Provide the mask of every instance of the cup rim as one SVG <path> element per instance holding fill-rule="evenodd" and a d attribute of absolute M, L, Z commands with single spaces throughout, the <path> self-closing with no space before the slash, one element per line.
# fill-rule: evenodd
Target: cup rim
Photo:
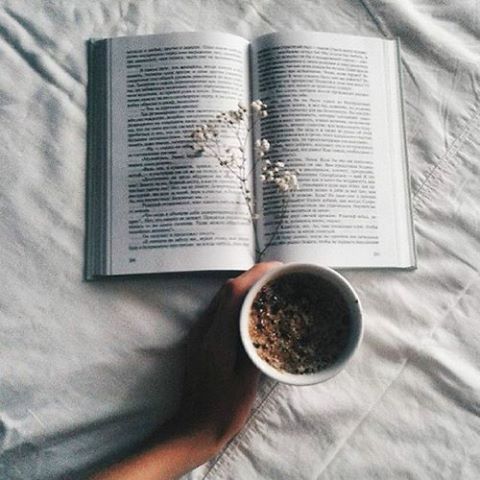
<path fill-rule="evenodd" d="M 363 338 L 363 313 L 360 301 L 356 292 L 350 282 L 337 272 L 329 267 L 303 263 L 288 263 L 268 270 L 250 289 L 243 302 L 240 314 L 240 334 L 242 343 L 247 354 L 253 363 L 266 375 L 280 382 L 292 385 L 311 385 L 326 381 L 339 373 L 347 364 L 357 350 Z M 352 322 L 352 331 L 348 346 L 335 363 L 328 367 L 312 373 L 296 374 L 279 370 L 275 368 L 259 356 L 252 342 L 248 331 L 251 306 L 258 292 L 266 283 L 292 273 L 310 273 L 334 284 L 340 290 L 349 305 Z"/>

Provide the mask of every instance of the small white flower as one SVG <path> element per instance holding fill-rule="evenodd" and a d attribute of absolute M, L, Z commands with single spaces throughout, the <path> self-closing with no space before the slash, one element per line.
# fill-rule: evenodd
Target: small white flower
<path fill-rule="evenodd" d="M 266 139 L 262 139 L 260 143 L 260 147 L 262 151 L 266 153 L 267 152 L 270 150 L 270 144 L 268 140 Z"/>
<path fill-rule="evenodd" d="M 259 100 L 256 100 L 250 103 L 252 104 L 250 105 L 251 109 L 255 112 L 258 112 L 262 110 L 261 104 Z"/>

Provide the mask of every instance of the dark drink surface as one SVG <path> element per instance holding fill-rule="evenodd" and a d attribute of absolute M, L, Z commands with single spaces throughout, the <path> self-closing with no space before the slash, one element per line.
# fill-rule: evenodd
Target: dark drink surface
<path fill-rule="evenodd" d="M 338 287 L 328 281 L 308 273 L 291 273 L 270 282 L 263 286 L 256 296 L 251 309 L 249 323 L 249 335 L 258 355 L 276 369 L 296 374 L 303 374 L 317 372 L 335 363 L 341 354 L 348 346 L 351 324 L 349 307 Z"/>

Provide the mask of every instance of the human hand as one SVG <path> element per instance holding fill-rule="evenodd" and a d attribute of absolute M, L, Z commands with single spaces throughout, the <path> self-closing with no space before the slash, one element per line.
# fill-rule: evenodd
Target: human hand
<path fill-rule="evenodd" d="M 152 441 L 152 446 L 144 452 L 121 462 L 91 478 L 97 480 L 168 480 L 175 479 L 203 463 L 218 453 L 235 434 L 239 432 L 247 420 L 255 397 L 259 373 L 255 366 L 251 363 L 241 345 L 239 333 L 239 314 L 243 300 L 249 289 L 265 272 L 280 264 L 277 262 L 259 263 L 240 276 L 227 282 L 217 294 L 204 315 L 192 331 L 187 354 L 186 380 L 181 406 L 177 415 L 164 425 Z"/>
<path fill-rule="evenodd" d="M 240 431 L 249 416 L 255 396 L 258 382 L 259 372 L 247 356 L 241 344 L 239 332 L 239 315 L 243 300 L 251 287 L 265 272 L 280 264 L 277 262 L 266 262 L 255 265 L 252 269 L 237 277 L 228 281 L 219 291 L 203 316 L 191 333 L 187 355 L 186 379 L 182 403 L 179 413 L 174 421 L 185 432 L 200 436 L 210 447 L 210 456 L 218 452 L 232 438 Z"/>

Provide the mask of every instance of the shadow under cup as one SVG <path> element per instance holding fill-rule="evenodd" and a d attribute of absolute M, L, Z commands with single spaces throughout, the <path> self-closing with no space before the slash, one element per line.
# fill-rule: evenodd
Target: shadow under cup
<path fill-rule="evenodd" d="M 341 371 L 352 357 L 360 345 L 363 335 L 362 309 L 358 296 L 349 282 L 342 276 L 331 268 L 308 264 L 290 263 L 269 271 L 252 286 L 243 303 L 240 316 L 240 332 L 243 345 L 252 362 L 264 373 L 270 377 L 280 382 L 295 385 L 309 385 L 319 383 L 331 378 Z M 310 373 L 291 373 L 274 367 L 260 356 L 253 344 L 249 329 L 252 307 L 258 294 L 265 285 L 272 284 L 279 279 L 284 279 L 293 274 L 306 274 L 314 280 L 318 278 L 319 289 L 326 283 L 335 288 L 337 294 L 341 296 L 348 308 L 349 320 L 348 325 L 348 337 L 342 350 L 336 355 L 335 360 L 325 367 Z"/>

